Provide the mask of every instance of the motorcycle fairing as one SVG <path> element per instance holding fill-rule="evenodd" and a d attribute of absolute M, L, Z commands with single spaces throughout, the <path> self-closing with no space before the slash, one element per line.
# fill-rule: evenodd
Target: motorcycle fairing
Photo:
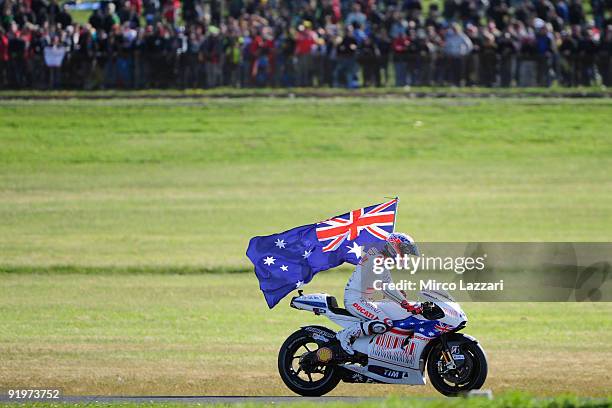
<path fill-rule="evenodd" d="M 425 377 L 420 368 L 420 356 L 429 339 L 422 338 L 418 339 L 410 338 L 413 331 L 393 328 L 388 332 L 371 336 L 364 336 L 357 339 L 353 345 L 353 349 L 368 355 L 368 365 L 364 367 L 348 364 L 347 368 L 380 382 L 396 384 L 405 384 L 420 385 L 425 384 Z"/>
<path fill-rule="evenodd" d="M 367 366 L 363 366 L 352 364 L 346 364 L 340 365 L 344 368 L 367 378 L 372 381 L 358 381 L 361 382 L 371 382 L 391 384 L 421 385 L 425 385 L 425 378 L 419 370 L 415 370 L 403 368 L 394 365 L 390 365 L 382 362 L 378 362 L 375 364 L 368 364 Z"/>
<path fill-rule="evenodd" d="M 367 366 L 363 366 L 354 364 L 344 364 L 341 366 L 348 370 L 349 370 L 364 376 L 375 382 L 391 384 L 424 385 L 426 383 L 424 375 L 419 369 L 412 369 L 380 361 L 372 361 L 371 359 Z"/>
<path fill-rule="evenodd" d="M 335 298 L 327 293 L 316 293 L 314 294 L 302 294 L 299 296 L 292 298 L 290 306 L 297 309 L 311 311 L 317 314 L 324 314 L 333 322 L 343 327 L 347 327 L 353 323 L 363 321 L 359 318 L 352 315 L 343 309 L 331 307 L 335 302 Z"/>

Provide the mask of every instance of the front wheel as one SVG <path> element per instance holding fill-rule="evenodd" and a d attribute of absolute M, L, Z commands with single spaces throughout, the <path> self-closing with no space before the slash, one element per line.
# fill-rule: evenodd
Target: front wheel
<path fill-rule="evenodd" d="M 441 345 L 437 345 L 430 353 L 427 362 L 427 370 L 430 381 L 436 390 L 446 396 L 456 396 L 474 389 L 480 389 L 486 380 L 488 368 L 486 356 L 478 343 L 470 341 L 459 345 L 460 352 L 458 354 L 463 356 L 463 360 L 455 359 L 457 368 L 448 370 L 445 367 Z"/>
<path fill-rule="evenodd" d="M 320 345 L 314 338 L 313 340 L 311 333 L 305 330 L 298 330 L 286 339 L 279 352 L 278 361 L 278 367 L 280 376 L 287 387 L 297 394 L 304 396 L 321 396 L 329 392 L 335 388 L 340 381 L 340 377 L 337 372 L 337 367 L 331 364 L 325 365 L 307 364 L 307 356 L 319 349 Z"/>

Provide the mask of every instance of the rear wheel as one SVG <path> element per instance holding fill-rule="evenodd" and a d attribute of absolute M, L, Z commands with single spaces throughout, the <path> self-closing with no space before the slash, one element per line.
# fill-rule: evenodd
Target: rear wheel
<path fill-rule="evenodd" d="M 486 379 L 488 369 L 486 357 L 480 345 L 474 342 L 467 342 L 460 345 L 461 354 L 464 356 L 464 361 L 456 360 L 457 369 L 446 370 L 442 353 L 442 349 L 441 344 L 437 346 L 430 352 L 427 363 L 427 370 L 429 378 L 434 388 L 444 395 L 449 396 L 457 396 L 468 391 L 481 388 Z"/>
<path fill-rule="evenodd" d="M 288 337 L 281 347 L 278 358 L 278 365 L 279 373 L 283 381 L 289 389 L 298 394 L 304 396 L 320 396 L 329 392 L 335 388 L 340 381 L 340 377 L 337 373 L 337 367 L 332 364 L 326 365 L 319 365 L 311 363 L 312 359 L 312 353 L 317 351 L 320 347 L 319 343 L 311 337 L 310 333 L 304 330 L 299 330 Z"/>

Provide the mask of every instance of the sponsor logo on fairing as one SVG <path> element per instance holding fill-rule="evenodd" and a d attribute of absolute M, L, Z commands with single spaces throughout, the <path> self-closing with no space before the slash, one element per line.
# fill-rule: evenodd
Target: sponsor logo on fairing
<path fill-rule="evenodd" d="M 324 342 L 329 342 L 328 338 L 325 337 L 319 334 L 313 334 L 312 337 L 314 340 L 318 340 Z"/>
<path fill-rule="evenodd" d="M 382 361 L 397 364 L 410 365 L 414 362 L 416 345 L 412 340 L 407 346 L 404 346 L 407 336 L 401 334 L 399 335 L 392 332 L 388 332 L 377 336 L 371 346 L 370 355 Z"/>
<path fill-rule="evenodd" d="M 384 367 L 374 365 L 374 366 L 370 365 L 369 367 L 368 365 L 368 370 L 373 373 L 388 378 L 394 379 L 398 379 L 402 378 L 403 374 L 403 372 L 386 368 Z"/>
<path fill-rule="evenodd" d="M 384 373 L 383 376 L 391 378 L 400 378 L 401 376 L 401 372 L 393 370 L 387 369 L 383 371 L 385 372 Z"/>
<path fill-rule="evenodd" d="M 372 320 L 375 320 L 379 318 L 374 314 L 366 309 L 358 303 L 356 301 L 352 306 L 361 314 L 366 317 Z"/>
<path fill-rule="evenodd" d="M 366 379 L 363 375 L 358 373 L 354 373 L 352 376 L 352 379 L 357 382 L 365 382 L 365 378 Z"/>
<path fill-rule="evenodd" d="M 323 336 L 327 338 L 335 338 L 335 334 L 333 334 L 315 327 L 307 326 L 309 327 L 305 327 L 304 330 L 318 335 Z"/>
<path fill-rule="evenodd" d="M 458 360 L 465 360 L 465 356 L 461 353 L 460 347 L 457 345 L 453 345 L 455 346 L 451 346 L 451 352 L 453 359 Z"/>

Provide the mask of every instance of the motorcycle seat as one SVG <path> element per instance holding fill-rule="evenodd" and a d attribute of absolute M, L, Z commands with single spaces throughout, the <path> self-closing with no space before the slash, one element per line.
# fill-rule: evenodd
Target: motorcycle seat
<path fill-rule="evenodd" d="M 328 297 L 327 295 L 327 305 L 329 310 L 333 313 L 339 315 L 349 316 L 353 316 L 350 312 L 343 308 L 339 307 L 336 298 L 333 296 L 329 295 Z"/>

